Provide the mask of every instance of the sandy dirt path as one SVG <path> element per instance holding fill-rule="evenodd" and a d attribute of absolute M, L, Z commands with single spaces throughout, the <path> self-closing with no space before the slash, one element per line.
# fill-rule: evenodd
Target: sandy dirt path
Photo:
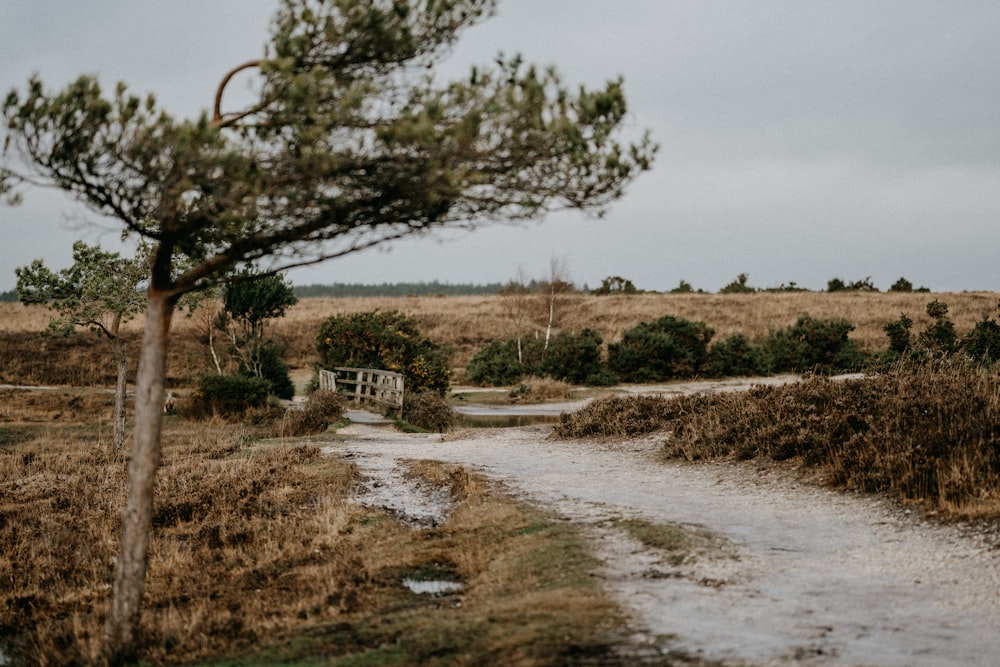
<path fill-rule="evenodd" d="M 345 431 L 346 440 L 327 449 L 352 458 L 372 478 L 364 503 L 391 507 L 420 523 L 434 522 L 434 515 L 446 511 L 446 499 L 424 496 L 400 474 L 405 459 L 428 459 L 466 464 L 528 499 L 543 504 L 584 527 L 592 539 L 594 552 L 605 564 L 598 576 L 630 615 L 643 641 L 671 651 L 734 665 L 822 665 L 939 666 L 1000 664 L 1000 555 L 995 536 L 957 527 L 939 527 L 877 499 L 839 494 L 798 483 L 781 474 L 744 464 L 667 464 L 657 461 L 651 441 L 616 443 L 550 440 L 548 427 L 470 430 L 449 437 L 405 435 L 372 425 L 354 424 Z M 675 567 L 613 527 L 607 519 L 632 517 L 681 524 L 722 537 L 723 547 L 699 555 L 694 562 Z"/>

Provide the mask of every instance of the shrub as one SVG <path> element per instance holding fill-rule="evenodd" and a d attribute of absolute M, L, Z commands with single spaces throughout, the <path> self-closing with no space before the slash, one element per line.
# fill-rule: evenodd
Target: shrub
<path fill-rule="evenodd" d="M 669 293 L 674 294 L 688 294 L 696 292 L 693 287 L 690 283 L 685 280 L 681 279 L 678 284 L 678 286 L 669 290 Z"/>
<path fill-rule="evenodd" d="M 196 389 L 192 395 L 192 416 L 200 416 L 217 415 L 225 417 L 243 415 L 249 410 L 262 407 L 266 405 L 271 385 L 266 379 L 238 374 L 236 375 L 208 375 L 201 378 Z"/>
<path fill-rule="evenodd" d="M 912 319 L 901 313 L 899 320 L 886 324 L 883 328 L 889 339 L 889 346 L 890 352 L 900 355 L 904 353 L 910 348 L 912 341 L 910 331 L 912 327 Z"/>
<path fill-rule="evenodd" d="M 532 376 L 524 378 L 520 385 L 511 390 L 509 397 L 514 401 L 525 398 L 529 401 L 564 400 L 569 397 L 574 386 L 564 381 L 543 377 Z"/>
<path fill-rule="evenodd" d="M 540 364 L 542 349 L 542 342 L 533 338 L 522 339 L 521 348 L 523 363 L 518 361 L 517 341 L 513 339 L 505 341 L 492 341 L 478 351 L 468 363 L 465 370 L 466 376 L 470 382 L 479 385 L 506 386 L 517 384 L 523 377 L 540 373 Z"/>
<path fill-rule="evenodd" d="M 454 428 L 455 420 L 455 415 L 448 401 L 435 391 L 423 391 L 415 393 L 408 393 L 404 401 L 403 419 L 408 423 L 419 428 L 439 433 L 447 432 Z"/>
<path fill-rule="evenodd" d="M 853 281 L 850 283 L 845 283 L 841 278 L 834 278 L 828 281 L 827 292 L 853 291 L 872 292 L 877 292 L 878 288 L 871 282 L 870 276 L 862 280 Z"/>
<path fill-rule="evenodd" d="M 271 394 L 283 399 L 292 399 L 295 394 L 295 387 L 289 373 L 289 368 L 282 358 L 283 348 L 272 344 L 259 349 L 260 365 L 260 376 L 269 382 Z M 241 373 L 245 375 L 253 375 L 248 369 L 240 368 Z"/>
<path fill-rule="evenodd" d="M 760 348 L 751 344 L 744 334 L 735 334 L 722 341 L 713 344 L 709 350 L 703 369 L 704 374 L 717 377 L 730 376 L 748 376 L 757 375 L 765 372 L 766 365 Z"/>
<path fill-rule="evenodd" d="M 982 320 L 976 323 L 973 329 L 962 340 L 962 350 L 972 359 L 980 363 L 993 364 L 1000 359 L 1000 324 L 984 315 Z"/>
<path fill-rule="evenodd" d="M 742 273 L 737 276 L 737 278 L 719 290 L 719 294 L 727 294 L 750 293 L 756 292 L 756 289 L 747 284 L 748 276 L 746 273 Z"/>
<path fill-rule="evenodd" d="M 770 333 L 761 344 L 766 369 L 771 372 L 809 372 L 830 373 L 861 370 L 865 360 L 864 355 L 847 336 L 855 327 L 845 320 L 822 320 L 803 315 L 793 326 Z"/>
<path fill-rule="evenodd" d="M 892 292 L 913 292 L 913 283 L 903 277 L 900 277 L 897 281 L 890 286 L 889 291 Z"/>
<path fill-rule="evenodd" d="M 919 342 L 930 351 L 948 355 L 957 351 L 959 347 L 957 334 L 953 323 L 947 316 L 949 307 L 944 303 L 936 299 L 927 304 L 926 309 L 927 314 L 934 320 L 918 337 Z"/>
<path fill-rule="evenodd" d="M 601 359 L 601 349 L 602 339 L 598 333 L 591 329 L 584 329 L 578 334 L 562 333 L 553 338 L 544 354 L 540 370 L 543 375 L 575 384 L 589 384 L 592 378 L 599 380 L 604 370 Z"/>
<path fill-rule="evenodd" d="M 660 381 L 678 377 L 689 377 L 698 373 L 707 355 L 707 346 L 715 331 L 702 322 L 693 322 L 671 316 L 665 316 L 651 323 L 642 323 L 624 332 L 622 341 L 608 345 L 608 368 L 625 382 L 641 382 Z"/>
<path fill-rule="evenodd" d="M 340 366 L 372 368 L 403 373 L 407 392 L 431 391 L 446 392 L 450 384 L 451 373 L 449 364 L 450 350 L 423 337 L 419 332 L 415 320 L 397 311 L 371 311 L 331 317 L 321 325 L 317 338 L 317 345 L 321 368 L 330 369 Z"/>
<path fill-rule="evenodd" d="M 301 409 L 295 408 L 286 411 L 279 433 L 279 437 L 294 437 L 322 433 L 328 429 L 330 425 L 343 416 L 344 404 L 343 399 L 335 392 L 324 390 L 319 390 L 311 394 Z"/>
<path fill-rule="evenodd" d="M 601 286 L 593 291 L 594 295 L 622 294 L 630 295 L 638 292 L 632 281 L 618 276 L 610 276 L 602 280 Z"/>
<path fill-rule="evenodd" d="M 847 290 L 847 286 L 845 282 L 839 277 L 834 278 L 829 280 L 827 286 L 827 291 L 831 293 L 836 292 L 843 291 Z"/>

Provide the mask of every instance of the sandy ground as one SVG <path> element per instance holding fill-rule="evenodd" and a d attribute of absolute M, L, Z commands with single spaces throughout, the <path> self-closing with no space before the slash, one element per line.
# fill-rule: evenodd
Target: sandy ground
<path fill-rule="evenodd" d="M 356 423 L 342 432 L 348 438 L 327 450 L 353 459 L 371 477 L 360 502 L 390 508 L 417 526 L 440 522 L 448 511 L 448 498 L 414 485 L 402 473 L 405 459 L 431 459 L 465 464 L 502 483 L 519 496 L 547 506 L 583 527 L 604 565 L 598 575 L 630 616 L 641 643 L 729 665 L 815 665 L 936 666 L 1000 664 L 1000 551 L 996 535 L 966 526 L 943 527 L 877 499 L 840 494 L 799 483 L 774 469 L 744 464 L 666 464 L 655 459 L 655 445 L 649 440 L 614 443 L 550 440 L 548 426 L 470 430 L 446 437 L 405 435 L 375 424 Z M 676 567 L 617 530 L 606 520 L 625 516 L 681 525 L 716 535 L 722 544 L 698 554 L 693 561 Z"/>

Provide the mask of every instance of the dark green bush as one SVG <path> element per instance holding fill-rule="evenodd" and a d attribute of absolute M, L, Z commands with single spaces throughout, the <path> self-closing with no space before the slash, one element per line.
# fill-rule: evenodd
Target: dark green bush
<path fill-rule="evenodd" d="M 260 360 L 260 370 L 261 376 L 270 383 L 270 393 L 278 398 L 291 399 L 295 396 L 295 387 L 289 373 L 289 368 L 282 358 L 282 347 L 272 344 L 261 348 L 259 352 Z M 249 370 L 241 367 L 240 372 L 244 375 L 253 375 Z"/>
<path fill-rule="evenodd" d="M 913 292 L 913 283 L 903 277 L 900 277 L 897 281 L 890 286 L 889 291 L 892 292 Z"/>
<path fill-rule="evenodd" d="M 866 361 L 864 355 L 848 337 L 854 326 L 845 320 L 822 320 L 804 316 L 799 318 L 795 325 L 771 333 L 761 344 L 765 367 L 770 372 L 807 372 L 830 373 L 860 370 Z"/>
<path fill-rule="evenodd" d="M 690 377 L 698 373 L 707 356 L 707 346 L 715 331 L 702 322 L 694 322 L 671 316 L 666 316 L 650 323 L 642 323 L 624 332 L 622 339 L 619 343 L 613 343 L 608 346 L 608 369 L 627 382 L 652 382 L 684 377 Z"/>
<path fill-rule="evenodd" d="M 952 354 L 959 349 L 958 337 L 953 323 L 947 316 L 949 307 L 944 303 L 936 299 L 927 304 L 926 309 L 927 314 L 934 320 L 918 337 L 920 344 L 930 351 L 946 355 Z"/>
<path fill-rule="evenodd" d="M 988 364 L 992 364 L 1000 360 L 1000 324 L 984 315 L 983 319 L 977 323 L 972 330 L 962 339 L 962 349 L 969 357 L 978 362 Z"/>
<path fill-rule="evenodd" d="M 890 352 L 898 356 L 904 353 L 910 348 L 912 341 L 910 331 L 912 327 L 912 319 L 902 313 L 899 319 L 893 322 L 886 324 L 883 328 L 889 339 L 889 348 Z"/>
<path fill-rule="evenodd" d="M 744 334 L 736 334 L 712 345 L 709 350 L 702 371 L 707 375 L 716 377 L 735 376 L 750 376 L 764 373 L 766 365 L 760 348 L 750 343 Z"/>
<path fill-rule="evenodd" d="M 263 407 L 267 402 L 271 386 L 270 382 L 263 378 L 238 374 L 234 375 L 208 375 L 201 378 L 196 389 L 192 395 L 192 410 L 195 415 L 208 415 L 231 416 L 242 415 L 251 409 Z"/>
<path fill-rule="evenodd" d="M 397 311 L 373 311 L 331 317 L 322 324 L 316 340 L 322 368 L 329 369 L 339 366 L 381 369 L 403 373 L 406 392 L 433 390 L 443 394 L 450 387 L 450 349 L 431 341 L 420 334 L 415 320 Z"/>
<path fill-rule="evenodd" d="M 579 334 L 563 333 L 552 338 L 541 362 L 541 375 L 575 384 L 588 384 L 591 378 L 599 379 L 605 372 L 601 358 L 601 349 L 602 339 L 598 333 L 591 329 L 584 329 Z"/>
<path fill-rule="evenodd" d="M 719 290 L 719 294 L 731 294 L 752 293 L 757 291 L 756 289 L 748 285 L 748 276 L 746 273 L 742 273 L 737 276 L 737 278 Z"/>
<path fill-rule="evenodd" d="M 523 377 L 541 374 L 540 367 L 543 343 L 533 337 L 521 340 L 521 356 L 523 363 L 518 361 L 518 345 L 515 339 L 504 341 L 492 341 L 478 351 L 470 360 L 465 369 L 466 377 L 471 383 L 479 385 L 506 386 L 517 384 Z"/>

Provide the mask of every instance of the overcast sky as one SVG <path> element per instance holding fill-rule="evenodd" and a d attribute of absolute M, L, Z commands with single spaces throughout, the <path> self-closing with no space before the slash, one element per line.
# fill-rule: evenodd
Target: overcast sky
<path fill-rule="evenodd" d="M 564 263 L 573 282 L 594 287 L 611 274 L 626 277 L 642 289 L 667 290 L 684 281 L 713 292 L 744 272 L 756 288 L 792 283 L 823 290 L 831 278 L 871 280 L 884 291 L 900 276 L 936 291 L 1000 290 L 1000 4 L 994 0 L 777 0 L 768 2 L 699 0 L 501 0 L 495 17 L 465 33 L 443 70 L 460 77 L 474 63 L 488 63 L 499 51 L 558 68 L 567 83 L 597 85 L 623 75 L 631 111 L 628 133 L 649 129 L 661 148 L 653 171 L 643 174 L 602 220 L 578 214 L 553 214 L 542 222 L 399 242 L 389 252 L 373 251 L 290 274 L 295 284 L 346 282 L 504 282 L 519 273 L 544 278 L 552 258 Z M 160 104 L 176 116 L 193 116 L 210 106 L 219 77 L 234 65 L 261 54 L 276 1 L 259 0 L 100 0 L 0 0 L 0 93 L 19 86 L 35 71 L 49 87 L 61 87 L 81 73 L 97 74 L 108 87 L 122 79 L 134 92 L 154 92 Z M 15 267 L 43 257 L 54 269 L 69 264 L 71 242 L 79 237 L 117 250 L 119 228 L 112 222 L 81 218 L 81 208 L 54 192 L 30 190 L 20 208 L 0 207 L 0 291 L 13 288 Z"/>

